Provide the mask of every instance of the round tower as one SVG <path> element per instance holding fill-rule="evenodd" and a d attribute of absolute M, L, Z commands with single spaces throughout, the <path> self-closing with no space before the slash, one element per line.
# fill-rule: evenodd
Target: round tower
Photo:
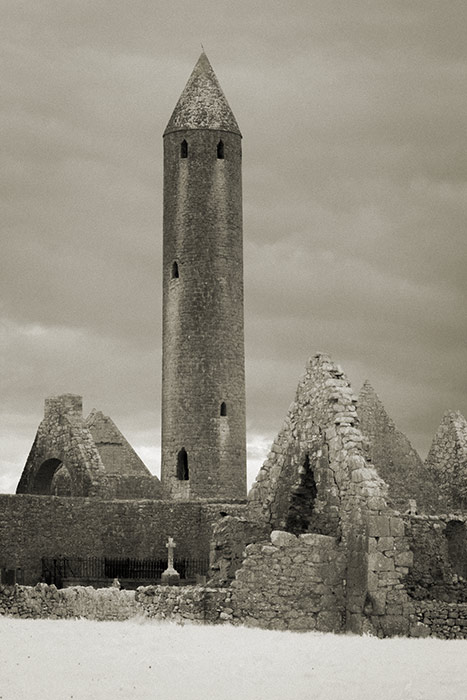
<path fill-rule="evenodd" d="M 176 106 L 164 134 L 163 305 L 162 450 L 161 481 L 172 497 L 186 499 L 210 498 L 223 499 L 243 499 L 246 495 L 246 449 L 244 351 L 241 155 L 241 135 L 237 123 L 208 60 L 203 51 Z"/>

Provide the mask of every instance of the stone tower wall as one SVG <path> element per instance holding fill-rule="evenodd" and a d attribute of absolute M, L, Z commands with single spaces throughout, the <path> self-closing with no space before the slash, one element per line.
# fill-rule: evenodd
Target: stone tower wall
<path fill-rule="evenodd" d="M 244 368 L 243 311 L 242 197 L 241 190 L 241 138 L 239 134 L 218 130 L 189 129 L 167 133 L 164 138 L 164 208 L 163 311 L 162 482 L 173 498 L 246 498 L 246 446 Z M 177 478 L 177 455 L 183 449 L 187 452 L 189 480 Z M 217 146 L 221 139 L 224 145 L 224 158 L 217 158 Z M 181 157 L 181 142 L 187 142 L 188 157 Z M 221 415 L 221 405 L 225 401 L 226 415 Z"/>

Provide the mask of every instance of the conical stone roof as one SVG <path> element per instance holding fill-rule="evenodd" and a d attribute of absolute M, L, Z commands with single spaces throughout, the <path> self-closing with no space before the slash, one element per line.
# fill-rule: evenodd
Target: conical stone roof
<path fill-rule="evenodd" d="M 237 122 L 208 59 L 203 50 L 172 114 L 164 134 L 187 129 L 200 129 L 229 131 L 241 135 Z"/>

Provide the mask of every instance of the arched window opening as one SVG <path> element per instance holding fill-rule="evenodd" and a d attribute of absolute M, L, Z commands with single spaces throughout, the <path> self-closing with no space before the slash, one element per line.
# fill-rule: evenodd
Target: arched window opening
<path fill-rule="evenodd" d="M 225 402 L 222 402 L 220 408 L 220 416 L 224 417 L 227 416 L 227 407 Z"/>
<path fill-rule="evenodd" d="M 221 140 L 220 140 L 217 146 L 217 158 L 220 159 L 224 159 L 224 142 Z"/>
<path fill-rule="evenodd" d="M 286 526 L 286 530 L 297 535 L 307 532 L 312 518 L 317 492 L 317 487 L 312 469 L 310 463 L 309 455 L 307 454 L 304 460 L 302 467 L 299 471 L 300 477 L 298 482 L 294 487 L 291 494 Z"/>
<path fill-rule="evenodd" d="M 177 459 L 177 479 L 183 481 L 188 481 L 189 479 L 188 458 L 186 450 L 183 448 L 178 452 Z"/>
<path fill-rule="evenodd" d="M 188 144 L 186 140 L 184 139 L 181 143 L 181 154 L 180 152 L 181 158 L 187 158 L 188 156 Z"/>
<path fill-rule="evenodd" d="M 172 279 L 178 279 L 179 277 L 179 270 L 177 261 L 174 261 L 172 265 L 172 270 L 171 275 Z"/>

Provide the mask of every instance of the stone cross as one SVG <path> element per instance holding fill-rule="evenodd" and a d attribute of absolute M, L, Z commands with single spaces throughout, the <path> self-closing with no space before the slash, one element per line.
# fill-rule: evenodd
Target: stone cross
<path fill-rule="evenodd" d="M 168 539 L 168 543 L 167 541 L 166 547 L 168 550 L 168 565 L 167 567 L 169 570 L 174 568 L 174 549 L 176 546 L 176 544 L 173 538 L 174 537 L 169 536 Z"/>
<path fill-rule="evenodd" d="M 162 573 L 161 577 L 161 581 L 162 585 L 178 585 L 180 580 L 180 576 L 178 572 L 174 569 L 174 549 L 176 545 L 174 541 L 173 537 L 169 536 L 166 546 L 168 550 L 168 562 L 167 569 Z"/>

